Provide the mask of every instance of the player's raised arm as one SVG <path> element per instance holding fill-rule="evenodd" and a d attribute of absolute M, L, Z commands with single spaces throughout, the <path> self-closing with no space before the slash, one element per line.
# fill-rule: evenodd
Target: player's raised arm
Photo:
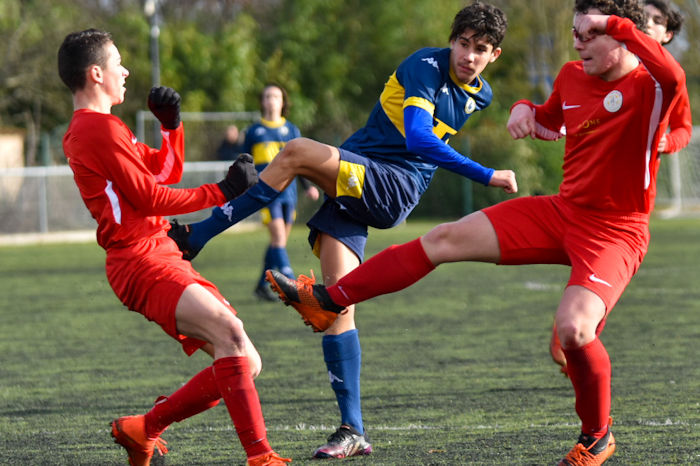
<path fill-rule="evenodd" d="M 507 130 L 514 139 L 520 139 L 529 136 L 534 139 L 536 138 L 535 129 L 535 110 L 525 104 L 517 104 L 512 108 L 507 125 Z"/>
<path fill-rule="evenodd" d="M 495 170 L 484 166 L 466 156 L 461 154 L 436 136 L 433 131 L 433 116 L 424 109 L 413 106 L 407 106 L 404 110 L 404 125 L 406 136 L 406 146 L 409 151 L 419 154 L 425 159 L 436 165 L 488 186 L 499 187 L 508 193 L 517 193 L 517 185 L 514 172 L 510 170 Z"/>

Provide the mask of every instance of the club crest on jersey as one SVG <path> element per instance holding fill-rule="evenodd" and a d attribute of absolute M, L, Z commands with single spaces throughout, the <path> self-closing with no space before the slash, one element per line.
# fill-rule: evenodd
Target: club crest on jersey
<path fill-rule="evenodd" d="M 611 113 L 617 112 L 622 107 L 623 101 L 623 96 L 621 92 L 617 90 L 613 90 L 606 96 L 603 103 L 606 110 Z"/>
<path fill-rule="evenodd" d="M 465 107 L 465 111 L 468 115 L 469 114 L 473 113 L 476 109 L 476 104 L 475 100 L 471 97 L 469 97 L 466 103 Z"/>

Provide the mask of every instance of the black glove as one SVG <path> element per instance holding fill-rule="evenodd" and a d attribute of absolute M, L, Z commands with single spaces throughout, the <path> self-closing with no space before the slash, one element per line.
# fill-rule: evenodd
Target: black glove
<path fill-rule="evenodd" d="M 235 162 L 231 165 L 225 178 L 217 184 L 226 197 L 227 201 L 235 198 L 244 193 L 248 188 L 257 183 L 258 179 L 258 175 L 254 165 L 252 155 L 243 153 L 239 155 Z"/>
<path fill-rule="evenodd" d="M 180 124 L 180 105 L 181 97 L 174 89 L 167 87 L 161 86 L 159 87 L 153 87 L 150 92 L 148 98 L 148 106 L 150 110 L 161 123 L 164 128 L 169 129 L 177 129 Z"/>

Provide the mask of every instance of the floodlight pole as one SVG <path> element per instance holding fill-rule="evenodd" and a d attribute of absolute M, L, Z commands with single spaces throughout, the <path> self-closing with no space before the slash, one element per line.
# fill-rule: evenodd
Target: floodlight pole
<path fill-rule="evenodd" d="M 150 56 L 152 68 L 152 86 L 160 86 L 160 70 L 159 47 L 159 40 L 160 30 L 159 25 L 160 21 L 159 8 L 159 0 L 145 0 L 144 5 L 144 13 L 149 20 L 150 28 Z M 154 146 L 160 146 L 160 130 L 158 122 L 154 122 L 153 132 L 154 138 Z"/>

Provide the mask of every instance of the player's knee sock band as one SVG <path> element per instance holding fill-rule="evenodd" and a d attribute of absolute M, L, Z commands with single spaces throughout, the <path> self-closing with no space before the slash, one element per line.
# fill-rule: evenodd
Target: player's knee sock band
<path fill-rule="evenodd" d="M 194 223 L 190 225 L 191 232 L 188 240 L 191 246 L 197 248 L 201 248 L 213 237 L 235 224 L 246 218 L 255 212 L 263 208 L 278 196 L 280 192 L 271 187 L 261 180 L 260 180 L 240 196 L 219 207 L 214 208 L 210 217 L 200 222 Z"/>
<path fill-rule="evenodd" d="M 436 268 L 428 258 L 419 238 L 405 244 L 392 246 L 380 252 L 340 279 L 335 285 L 329 286 L 327 290 L 333 301 L 339 305 L 346 306 L 364 301 L 376 296 L 398 291 L 411 285 Z"/>
<path fill-rule="evenodd" d="M 335 394 L 341 414 L 341 423 L 351 426 L 359 432 L 364 434 L 364 428 L 362 418 L 360 390 L 361 350 L 357 328 L 338 335 L 325 335 L 322 342 L 325 362 L 328 370 L 330 382 Z"/>
<path fill-rule="evenodd" d="M 597 338 L 580 348 L 570 350 L 564 349 L 567 362 L 567 372 L 574 387 L 576 398 L 576 410 L 582 422 L 582 432 L 587 435 L 602 437 L 607 430 L 611 401 L 611 366 L 608 353 L 600 340 Z"/>
<path fill-rule="evenodd" d="M 250 371 L 248 357 L 224 357 L 214 361 L 213 366 L 217 385 L 232 419 L 240 441 L 246 452 L 248 457 L 258 456 L 272 451 L 266 436 L 266 430 L 258 395 Z"/>

